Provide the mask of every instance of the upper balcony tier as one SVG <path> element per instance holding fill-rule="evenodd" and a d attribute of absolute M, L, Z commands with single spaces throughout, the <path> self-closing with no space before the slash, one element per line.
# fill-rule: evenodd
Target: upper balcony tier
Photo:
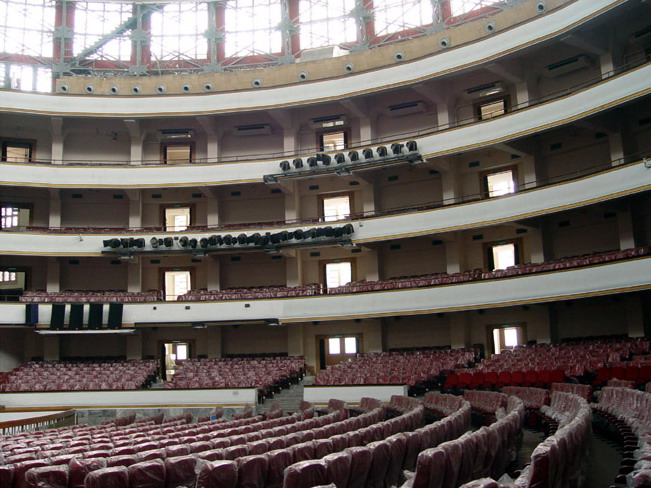
<path fill-rule="evenodd" d="M 587 118 L 644 98 L 651 92 L 651 65 L 647 63 L 620 74 L 607 77 L 585 88 L 578 88 L 574 92 L 496 117 L 446 129 L 442 128 L 415 131 L 392 138 L 387 137 L 376 144 L 388 146 L 392 140 L 397 142 L 416 141 L 419 160 L 432 160 L 438 157 L 463 153 L 508 142 Z M 187 165 L 152 165 L 132 164 L 126 167 L 121 165 L 87 165 L 23 163 L 0 163 L 0 169 L 4 175 L 0 184 L 9 185 L 56 188 L 144 188 L 210 186 L 244 183 L 262 183 L 266 177 L 282 174 L 281 163 L 286 160 L 312 157 L 315 153 L 286 155 L 279 158 L 262 159 L 258 158 L 210 163 L 196 163 Z M 368 166 L 385 164 L 386 160 L 377 154 L 377 146 L 366 145 L 345 150 L 346 155 L 351 149 L 359 152 L 368 147 L 374 150 L 370 161 L 362 161 Z M 315 168 L 321 174 L 337 174 L 337 163 L 324 168 L 319 162 Z M 349 156 L 345 156 L 344 164 L 354 171 L 355 167 Z M 305 171 L 304 176 L 316 176 L 310 171 Z M 96 158 L 103 158 L 100 147 Z M 107 106 L 112 106 L 112 101 L 107 100 Z M 335 152 L 329 154 L 334 158 Z"/>
<path fill-rule="evenodd" d="M 340 100 L 415 84 L 461 72 L 477 65 L 496 62 L 517 52 L 560 38 L 617 8 L 628 3 L 623 0 L 597 0 L 566 2 L 562 0 L 549 0 L 545 2 L 525 2 L 491 17 L 491 22 L 472 22 L 416 39 L 330 60 L 293 64 L 262 70 L 251 70 L 213 74 L 208 78 L 186 79 L 167 83 L 170 87 L 178 85 L 178 95 L 166 96 L 165 83 L 148 79 L 103 79 L 82 77 L 58 81 L 58 95 L 47 95 L 23 92 L 3 92 L 0 111 L 62 116 L 135 118 L 153 116 L 160 117 L 186 115 L 198 115 L 267 110 Z M 121 96 L 145 93 L 148 87 L 152 96 Z M 193 84 L 201 88 L 202 93 L 191 93 Z M 76 83 L 82 95 L 71 95 Z M 214 87 L 222 87 L 223 91 L 212 93 Z"/>

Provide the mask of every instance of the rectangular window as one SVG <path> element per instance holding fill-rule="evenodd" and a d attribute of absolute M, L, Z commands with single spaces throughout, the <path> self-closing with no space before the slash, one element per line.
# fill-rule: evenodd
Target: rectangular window
<path fill-rule="evenodd" d="M 322 0 L 299 0 L 300 23 L 299 30 L 301 49 L 311 49 L 326 46 L 338 45 L 346 43 L 353 43 L 357 41 L 357 29 L 355 20 L 351 14 L 357 6 L 355 0 L 340 0 L 336 2 L 329 2 Z"/>
<path fill-rule="evenodd" d="M 358 352 L 357 339 L 358 338 L 352 337 L 345 337 L 344 340 L 344 350 L 346 354 L 355 354 Z"/>
<path fill-rule="evenodd" d="M 480 103 L 477 107 L 477 111 L 479 120 L 484 120 L 496 117 L 502 115 L 506 113 L 507 109 L 506 98 L 501 98 L 503 99 L 494 100 Z"/>
<path fill-rule="evenodd" d="M 181 207 L 177 208 L 165 208 L 165 230 L 171 232 L 180 232 L 186 230 L 191 223 L 191 207 Z"/>
<path fill-rule="evenodd" d="M 347 148 L 348 144 L 348 131 L 338 131 L 334 132 L 328 132 L 319 134 L 319 150 L 328 152 L 331 151 L 338 151 Z"/>
<path fill-rule="evenodd" d="M 486 268 L 489 271 L 504 269 L 518 264 L 522 261 L 521 250 L 521 240 L 518 239 L 485 244 Z"/>
<path fill-rule="evenodd" d="M 337 355 L 341 353 L 340 340 L 340 338 L 331 338 L 329 339 L 328 340 L 328 346 L 329 354 L 333 355 Z"/>
<path fill-rule="evenodd" d="M 225 17 L 225 53 L 227 57 L 240 57 L 260 55 L 260 53 L 279 53 L 282 49 L 282 39 L 280 28 L 282 21 L 282 3 L 278 0 L 231 0 L 224 2 L 226 6 Z"/>
<path fill-rule="evenodd" d="M 483 174 L 483 186 L 484 196 L 489 198 L 514 193 L 516 190 L 516 181 L 517 177 L 515 167 L 511 168 L 501 169 L 497 171 L 489 172 Z"/>
<path fill-rule="evenodd" d="M 165 293 L 165 300 L 170 301 L 176 301 L 178 296 L 187 293 L 191 288 L 191 280 L 190 271 L 167 271 L 164 273 Z"/>
<path fill-rule="evenodd" d="M 493 328 L 492 332 L 494 349 L 495 354 L 499 354 L 503 349 L 511 349 L 524 344 L 524 328 L 519 326 L 512 326 L 502 326 Z"/>
<path fill-rule="evenodd" d="M 29 142 L 15 141 L 2 141 L 2 161 L 21 163 L 22 162 L 28 162 L 32 161 L 33 144 Z"/>
<path fill-rule="evenodd" d="M 162 143 L 162 158 L 164 164 L 185 164 L 192 163 L 194 155 L 194 146 L 192 142 L 177 142 L 173 143 Z"/>
<path fill-rule="evenodd" d="M 16 284 L 18 283 L 17 276 L 16 272 L 8 271 L 0 271 L 0 282 L 4 285 Z"/>
<path fill-rule="evenodd" d="M 339 262 L 325 263 L 325 279 L 327 288 L 333 288 L 344 285 L 352 281 L 352 262 L 348 261 L 343 261 Z"/>
<path fill-rule="evenodd" d="M 351 197 L 348 193 L 344 195 L 332 196 L 329 197 L 325 196 L 321 196 L 322 202 L 322 208 L 321 208 L 323 220 L 327 222 L 341 220 L 349 217 L 351 213 Z"/>
<path fill-rule="evenodd" d="M 0 211 L 1 213 L 1 223 L 0 228 L 5 229 L 17 227 L 19 224 L 19 217 L 20 209 L 12 207 L 2 207 Z"/>

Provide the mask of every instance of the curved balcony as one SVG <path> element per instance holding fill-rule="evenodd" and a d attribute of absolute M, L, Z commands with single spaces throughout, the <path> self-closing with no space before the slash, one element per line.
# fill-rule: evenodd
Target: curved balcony
<path fill-rule="evenodd" d="M 279 108 L 346 98 L 419 82 L 462 70 L 469 66 L 497 60 L 518 50 L 558 37 L 626 2 L 619 0 L 592 0 L 588 2 L 575 2 L 534 20 L 485 38 L 477 43 L 471 43 L 412 61 L 403 62 L 382 70 L 382 77 L 374 70 L 332 79 L 273 87 L 205 95 L 157 97 L 107 97 L 62 95 L 42 95 L 31 93 L 4 93 L 0 110 L 49 115 L 115 117 L 132 117 L 213 114 Z"/>
<path fill-rule="evenodd" d="M 648 80 L 651 79 L 651 64 L 647 63 L 617 76 L 613 76 L 576 92 L 495 118 L 449 129 L 436 131 L 414 137 L 418 145 L 418 151 L 424 159 L 470 151 L 519 138 L 573 122 L 646 96 L 651 92 Z M 279 164 L 288 157 L 212 164 L 133 166 L 81 166 L 27 163 L 0 163 L 0 170 L 5 175 L 0 184 L 24 186 L 58 188 L 143 188 L 209 186 L 246 183 L 263 183 L 265 175 L 278 175 Z M 403 134 L 400 141 L 412 138 L 414 134 Z M 335 174 L 337 167 L 333 165 L 331 174 Z M 382 164 L 382 160 L 377 158 L 377 164 Z M 297 157 L 314 156 L 309 154 Z"/>
<path fill-rule="evenodd" d="M 347 236 L 352 244 L 410 237 L 475 228 L 558 212 L 582 206 L 638 193 L 651 188 L 651 174 L 647 158 L 636 162 L 604 170 L 598 173 L 505 196 L 447 206 L 434 205 L 430 208 L 410 209 L 384 215 L 370 216 L 352 221 L 353 233 Z M 218 228 L 171 233 L 160 230 L 149 231 L 106 229 L 116 234 L 76 232 L 61 233 L 21 231 L 3 232 L 0 244 L 0 253 L 19 255 L 98 256 L 107 250 L 103 241 L 127 233 L 130 238 L 146 240 L 142 252 L 156 252 L 149 245 L 152 238 L 158 239 L 171 236 L 188 236 L 198 239 L 207 238 L 214 234 L 220 235 L 245 233 L 249 235 L 257 232 L 264 234 L 272 229 L 264 226 L 255 227 L 249 226 Z M 306 230 L 315 226 L 314 222 L 304 223 L 278 223 L 272 227 L 274 232 Z M 235 247 L 223 246 L 218 250 L 228 250 Z M 211 248 L 203 251 L 213 252 L 219 249 Z M 334 226 L 342 223 L 327 223 Z"/>
<path fill-rule="evenodd" d="M 651 255 L 569 269 L 547 271 L 525 275 L 413 288 L 289 298 L 143 303 L 125 303 L 123 313 L 124 326 L 168 323 L 187 324 L 195 322 L 212 323 L 233 321 L 264 321 L 272 318 L 283 323 L 302 322 L 448 312 L 479 308 L 490 308 L 539 303 L 651 289 Z M 25 317 L 25 304 L 5 303 L 0 305 L 0 324 L 23 324 Z M 40 304 L 39 322 L 46 324 L 50 322 L 51 304 Z"/>

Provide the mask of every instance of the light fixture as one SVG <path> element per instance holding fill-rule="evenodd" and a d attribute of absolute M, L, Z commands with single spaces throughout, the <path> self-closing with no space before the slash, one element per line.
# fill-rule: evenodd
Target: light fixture
<path fill-rule="evenodd" d="M 88 334 L 133 334 L 136 329 L 134 328 L 121 328 L 119 329 L 73 329 L 75 330 L 67 329 L 61 329 L 57 330 L 47 329 L 35 329 L 35 332 L 40 335 L 71 335 L 75 334 L 79 335 Z"/>

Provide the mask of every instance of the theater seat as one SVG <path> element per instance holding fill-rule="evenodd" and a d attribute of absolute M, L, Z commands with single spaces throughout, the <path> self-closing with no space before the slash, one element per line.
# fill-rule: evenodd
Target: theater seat
<path fill-rule="evenodd" d="M 351 455 L 347 452 L 335 452 L 324 457 L 323 458 L 324 463 L 325 461 L 327 478 L 330 482 L 334 483 L 337 488 L 346 488 L 347 486 L 350 473 L 351 461 Z"/>
<path fill-rule="evenodd" d="M 197 466 L 198 471 L 196 488 L 212 488 L 216 487 L 223 488 L 236 488 L 238 472 L 236 462 L 228 460 L 209 461 L 199 460 Z"/>
<path fill-rule="evenodd" d="M 328 485 L 326 463 L 322 460 L 308 460 L 295 463 L 286 468 L 284 475 L 284 488 L 311 488 L 317 485 Z"/>
<path fill-rule="evenodd" d="M 289 450 L 281 449 L 266 452 L 268 464 L 266 486 L 270 488 L 280 488 L 283 486 L 284 474 L 284 470 L 293 463 L 292 453 Z"/>
<path fill-rule="evenodd" d="M 411 482 L 412 488 L 442 488 L 444 480 L 446 455 L 444 450 L 438 447 L 426 450 L 420 453 L 417 461 L 415 475 Z"/>
<path fill-rule="evenodd" d="M 57 466 L 45 466 L 36 468 L 32 468 L 25 473 L 25 477 L 28 488 L 68 488 L 68 466 L 62 465 Z M 1 486 L 11 486 L 9 485 L 0 485 Z"/>
<path fill-rule="evenodd" d="M 73 458 L 69 464 L 69 488 L 84 488 L 84 480 L 89 473 L 98 469 L 106 468 L 106 460 L 101 458 L 83 459 Z"/>
<path fill-rule="evenodd" d="M 120 466 L 103 468 L 90 472 L 85 479 L 85 488 L 112 488 L 125 487 L 129 486 L 128 467 Z"/>
<path fill-rule="evenodd" d="M 166 480 L 166 488 L 178 488 L 192 486 L 196 483 L 196 474 L 195 469 L 197 461 L 196 457 L 190 455 L 168 458 L 165 460 Z"/>
<path fill-rule="evenodd" d="M 259 455 L 250 455 L 241 457 L 236 460 L 238 472 L 238 479 L 237 486 L 241 488 L 264 488 L 268 469 L 268 460 L 265 454 L 261 454 Z"/>
<path fill-rule="evenodd" d="M 165 464 L 162 459 L 153 459 L 151 460 L 137 463 L 128 467 L 129 481 L 129 488 L 160 488 L 165 486 L 166 475 Z"/>
<path fill-rule="evenodd" d="M 372 461 L 372 450 L 365 446 L 349 447 L 344 452 L 351 454 L 351 463 L 350 474 L 348 482 L 348 488 L 365 488 Z"/>
<path fill-rule="evenodd" d="M 367 446 L 371 451 L 372 459 L 366 483 L 367 488 L 383 488 L 386 475 L 391 459 L 391 452 L 390 443 L 383 441 L 376 441 Z"/>

